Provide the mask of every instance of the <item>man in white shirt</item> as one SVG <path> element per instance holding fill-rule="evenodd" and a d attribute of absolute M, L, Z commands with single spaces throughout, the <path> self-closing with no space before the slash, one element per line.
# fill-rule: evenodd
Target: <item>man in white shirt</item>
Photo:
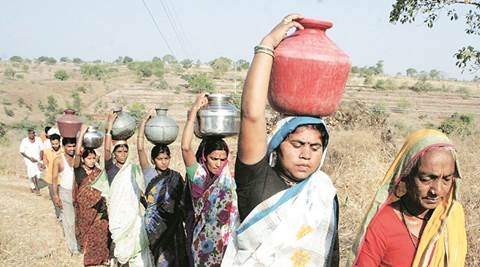
<path fill-rule="evenodd" d="M 40 195 L 38 179 L 41 177 L 41 171 L 45 168 L 42 161 L 43 157 L 43 150 L 44 148 L 42 140 L 38 137 L 35 136 L 35 130 L 32 128 L 28 128 L 28 136 L 24 138 L 21 142 L 19 150 L 20 153 L 24 158 L 27 170 L 27 176 L 29 180 L 30 184 L 31 192 Z"/>

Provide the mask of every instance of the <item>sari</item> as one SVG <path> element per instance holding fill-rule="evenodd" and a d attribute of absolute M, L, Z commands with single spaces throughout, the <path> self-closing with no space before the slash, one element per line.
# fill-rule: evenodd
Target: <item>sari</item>
<path fill-rule="evenodd" d="M 156 266 L 186 266 L 186 255 L 185 234 L 183 224 L 182 199 L 184 186 L 181 175 L 178 172 L 168 169 L 155 177 L 150 181 L 145 190 L 146 204 L 145 218 L 146 230 L 154 260 Z"/>
<path fill-rule="evenodd" d="M 458 192 L 459 180 L 455 179 L 451 189 L 447 197 L 436 207 L 426 225 L 420 238 L 413 261 L 412 266 L 464 266 L 467 248 L 464 214 L 462 205 L 456 201 Z M 413 133 L 409 136 L 398 154 L 388 170 L 377 192 L 360 229 L 349 256 L 349 261 L 348 265 L 357 266 L 358 257 L 364 243 L 364 238 L 369 224 L 385 207 L 398 200 L 405 192 L 405 185 L 402 178 L 409 174 L 416 159 L 422 155 L 428 149 L 434 147 L 454 147 L 453 143 L 449 140 L 447 136 L 437 130 L 425 129 Z M 459 179 L 461 177 L 458 162 L 455 155 L 455 163 Z"/>
<path fill-rule="evenodd" d="M 220 174 L 215 176 L 213 180 L 209 178 L 208 170 L 205 163 L 192 166 L 195 170 L 192 176 L 187 174 L 190 194 L 193 206 L 193 223 L 190 224 L 187 217 L 186 225 L 188 238 L 191 239 L 191 250 L 193 258 L 193 263 L 195 267 L 210 266 L 220 266 L 228 243 L 231 237 L 233 230 L 238 223 L 238 212 L 235 180 L 230 171 L 228 165 L 228 160 L 223 164 Z"/>
<path fill-rule="evenodd" d="M 108 264 L 109 260 L 108 227 L 108 217 L 105 203 L 105 199 L 101 197 L 101 192 L 90 186 L 101 172 L 100 168 L 95 168 L 90 174 L 83 178 L 80 184 L 74 181 L 73 198 L 73 202 L 75 210 L 76 226 L 76 236 L 80 246 L 84 254 L 84 266 L 90 266 L 95 265 Z"/>
<path fill-rule="evenodd" d="M 145 228 L 144 215 L 144 206 L 141 204 L 140 199 L 145 188 L 143 176 L 139 166 L 131 163 L 129 156 L 126 161 L 116 175 L 110 186 L 105 169 L 92 186 L 101 191 L 107 202 L 109 222 L 109 229 L 114 246 L 114 255 L 120 264 L 129 264 L 129 266 L 142 266 L 146 267 L 153 266 L 151 255 L 149 248 L 148 239 Z"/>
<path fill-rule="evenodd" d="M 323 149 L 322 160 L 317 170 L 307 178 L 289 188 L 276 193 L 256 206 L 248 215 L 242 223 L 235 231 L 226 252 L 222 266 L 293 266 L 297 267 L 316 266 L 332 266 L 337 234 L 338 208 L 336 200 L 336 190 L 329 176 L 320 170 L 322 164 L 325 158 L 328 141 L 328 132 L 322 139 Z M 279 121 L 273 135 L 270 139 L 267 152 L 270 158 L 270 166 L 276 164 L 272 153 L 285 139 L 288 135 L 301 125 L 314 124 L 325 125 L 322 119 L 313 117 L 288 117 Z"/>

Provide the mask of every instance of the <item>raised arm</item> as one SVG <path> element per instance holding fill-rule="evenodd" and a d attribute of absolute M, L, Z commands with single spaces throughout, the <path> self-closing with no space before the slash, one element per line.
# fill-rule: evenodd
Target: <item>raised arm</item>
<path fill-rule="evenodd" d="M 106 161 L 110 160 L 112 156 L 111 152 L 111 148 L 112 140 L 111 132 L 113 125 L 114 122 L 117 117 L 117 114 L 112 111 L 109 112 L 107 119 L 107 126 L 104 141 L 104 161 Z"/>
<path fill-rule="evenodd" d="M 186 123 L 182 134 L 181 147 L 182 151 L 182 155 L 184 162 L 185 166 L 188 167 L 192 166 L 196 161 L 195 157 L 195 153 L 191 145 L 192 140 L 194 132 L 194 125 L 196 116 L 199 109 L 208 104 L 208 100 L 205 93 L 202 93 L 197 96 L 196 100 L 191 109 L 188 115 Z"/>
<path fill-rule="evenodd" d="M 144 132 L 146 123 L 149 119 L 151 117 L 155 114 L 155 109 L 150 109 L 144 117 L 141 122 L 139 128 L 137 139 L 137 149 L 139 160 L 140 165 L 142 169 L 143 170 L 147 169 L 150 165 L 148 161 L 147 155 L 144 148 Z"/>
<path fill-rule="evenodd" d="M 258 162 L 266 155 L 267 147 L 265 108 L 273 59 L 272 55 L 261 51 L 273 51 L 286 36 L 288 30 L 295 27 L 303 30 L 303 26 L 294 20 L 302 18 L 299 14 L 290 14 L 266 36 L 264 37 L 259 46 L 261 49 L 255 53 L 252 63 L 247 74 L 242 96 L 241 107 L 241 120 L 240 131 L 238 141 L 238 156 L 240 161 L 245 164 L 254 164 Z"/>
<path fill-rule="evenodd" d="M 83 143 L 83 139 L 86 132 L 88 128 L 88 126 L 82 123 L 79 136 L 77 139 L 75 154 L 74 161 L 74 168 L 78 168 L 80 166 L 81 162 L 82 149 Z"/>

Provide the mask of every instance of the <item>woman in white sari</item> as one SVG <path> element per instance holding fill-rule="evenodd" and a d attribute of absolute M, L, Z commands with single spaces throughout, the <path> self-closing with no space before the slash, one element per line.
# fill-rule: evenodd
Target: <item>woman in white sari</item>
<path fill-rule="evenodd" d="M 126 141 L 117 141 L 114 145 L 113 152 L 111 152 L 112 139 L 110 133 L 116 114 L 112 113 L 109 114 L 107 132 L 105 138 L 104 152 L 105 164 L 105 169 L 92 186 L 100 191 L 107 201 L 109 221 L 109 230 L 111 234 L 113 253 L 114 258 L 122 265 L 145 267 L 153 266 L 152 259 L 145 227 L 144 217 L 145 209 L 141 203 L 140 198 L 143 194 L 145 187 L 143 176 L 139 166 L 131 163 L 128 154 L 128 146 Z"/>
<path fill-rule="evenodd" d="M 235 170 L 240 217 L 243 223 L 235 231 L 221 266 L 338 266 L 338 240 L 337 236 L 338 206 L 335 189 L 328 175 L 322 172 L 320 168 L 325 156 L 328 142 L 328 132 L 322 119 L 317 117 L 286 117 L 279 122 L 270 140 L 267 145 L 265 109 L 274 49 L 286 35 L 287 31 L 292 27 L 303 28 L 296 20 L 301 19 L 301 15 L 289 15 L 262 40 L 260 47 L 255 49 L 255 55 L 247 76 L 242 97 L 242 114 L 238 148 L 238 154 Z"/>

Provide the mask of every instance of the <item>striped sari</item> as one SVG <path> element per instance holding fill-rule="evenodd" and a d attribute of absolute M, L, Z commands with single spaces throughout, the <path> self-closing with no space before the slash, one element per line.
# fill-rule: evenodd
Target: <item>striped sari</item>
<path fill-rule="evenodd" d="M 436 207 L 427 223 L 419 241 L 418 247 L 416 251 L 412 266 L 464 266 L 467 246 L 463 207 L 460 203 L 456 201 L 457 196 L 459 179 L 455 179 L 453 187 L 448 196 Z M 348 265 L 357 266 L 358 257 L 364 243 L 364 239 L 367 228 L 370 223 L 380 211 L 390 204 L 398 200 L 398 196 L 405 192 L 404 183 L 401 178 L 409 173 L 415 161 L 423 152 L 432 147 L 454 147 L 448 137 L 439 131 L 426 129 L 415 132 L 410 135 L 403 146 L 387 172 L 380 187 L 377 192 L 360 229 L 349 256 L 349 261 Z M 459 178 L 460 176 L 457 159 L 456 166 Z"/>

